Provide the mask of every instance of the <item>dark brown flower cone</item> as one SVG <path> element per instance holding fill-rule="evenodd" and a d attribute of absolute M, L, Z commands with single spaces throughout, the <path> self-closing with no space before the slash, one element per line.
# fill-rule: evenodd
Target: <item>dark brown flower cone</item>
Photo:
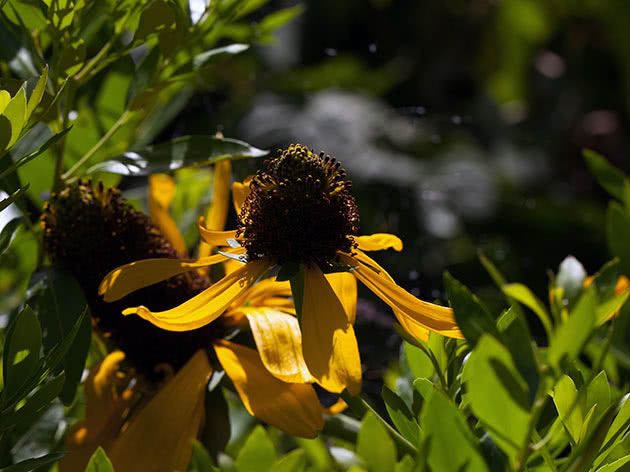
<path fill-rule="evenodd" d="M 219 321 L 196 330 L 184 332 L 171 332 L 163 330 L 136 316 L 123 316 L 120 311 L 131 306 L 145 305 L 155 311 L 169 309 L 182 303 L 209 286 L 210 280 L 194 271 L 173 277 L 168 280 L 137 291 L 114 303 L 105 303 L 96 291 L 105 274 L 118 266 L 145 258 L 177 257 L 176 251 L 151 222 L 148 216 L 134 208 L 121 197 L 118 189 L 103 187 L 102 182 L 95 186 L 89 181 L 80 181 L 52 195 L 46 205 L 42 220 L 45 248 L 53 263 L 69 269 L 77 279 L 85 293 L 92 316 L 94 329 L 100 332 L 110 346 L 125 352 L 127 362 L 148 380 L 158 381 L 164 372 L 159 366 L 165 363 L 177 370 L 200 348 L 207 347 L 222 330 Z"/>

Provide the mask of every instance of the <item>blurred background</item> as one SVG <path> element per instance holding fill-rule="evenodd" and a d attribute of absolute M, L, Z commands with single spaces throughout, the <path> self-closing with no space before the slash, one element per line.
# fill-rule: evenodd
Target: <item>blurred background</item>
<path fill-rule="evenodd" d="M 585 147 L 602 153 L 624 171 L 629 171 L 627 122 L 630 97 L 630 12 L 620 0 L 346 0 L 301 1 L 303 12 L 264 41 L 205 79 L 200 90 L 160 138 L 167 139 L 184 134 L 218 131 L 273 151 L 295 142 L 335 155 L 343 163 L 353 184 L 361 215 L 361 233 L 390 232 L 399 235 L 405 244 L 404 252 L 375 255 L 402 286 L 423 299 L 445 301 L 441 273 L 449 271 L 498 310 L 503 306 L 502 298 L 478 260 L 478 249 L 494 261 L 509 281 L 525 282 L 544 301 L 550 274 L 569 253 L 577 257 L 591 274 L 610 258 L 606 250 L 604 219 L 607 197 L 591 177 L 581 155 Z M 391 327 L 389 310 L 365 289 L 359 304 L 359 341 L 366 359 L 372 360 L 365 377 L 381 377 L 383 340 L 395 352 L 398 340 Z M 293 1 L 269 1 L 254 17 L 299 4 Z M 253 160 L 234 163 L 237 178 L 254 172 L 259 164 Z M 239 40 L 237 28 L 231 34 Z"/>
<path fill-rule="evenodd" d="M 360 209 L 362 234 L 388 231 L 401 237 L 406 248 L 400 253 L 389 251 L 374 255 L 402 286 L 423 299 L 446 303 L 441 274 L 447 270 L 481 296 L 496 315 L 504 306 L 503 298 L 478 260 L 478 250 L 490 257 L 510 282 L 523 282 L 545 301 L 550 274 L 568 254 L 576 256 L 592 274 L 609 259 L 605 235 L 605 210 L 608 198 L 590 175 L 582 157 L 584 147 L 598 151 L 625 172 L 630 171 L 627 157 L 630 92 L 630 15 L 625 0 L 304 0 L 262 0 L 249 16 L 222 29 L 222 44 L 253 41 L 254 47 L 198 74 L 193 87 L 177 92 L 160 122 L 171 121 L 158 132 L 141 128 L 137 141 L 160 142 L 184 135 L 221 133 L 273 152 L 296 142 L 337 157 L 347 170 Z M 124 103 L 124 75 L 135 69 L 128 57 L 112 65 L 115 74 L 96 76 L 96 84 L 82 91 L 80 106 L 68 150 L 70 159 L 80 158 L 98 138 L 94 131 L 111 125 Z M 390 325 L 394 317 L 386 306 L 360 287 L 358 334 L 368 378 L 381 379 L 389 360 L 382 352 L 387 347 L 395 358 L 401 341 Z M 0 289 L 19 285 L 21 289 L 3 297 L 3 310 L 18 304 L 36 262 L 36 243 L 30 238 L 3 255 L 0 271 Z M 194 223 L 199 213 L 187 212 L 189 195 L 207 206 L 211 177 L 184 170 L 177 174 L 186 194 L 176 199 L 173 209 L 178 222 L 187 222 L 188 242 L 196 240 Z M 54 159 L 45 157 L 19 170 L 32 183 L 28 193 L 35 205 L 48 198 Z M 126 177 L 120 182 L 103 173 L 109 184 L 119 184 L 128 198 L 140 202 L 146 195 L 146 177 Z M 12 69 L 19 70 L 18 39 L 0 27 L 0 50 Z M 254 173 L 261 163 L 251 159 L 234 162 L 235 179 Z M 191 10 L 203 11 L 205 0 L 190 1 Z M 235 227 L 233 212 L 227 227 Z"/>

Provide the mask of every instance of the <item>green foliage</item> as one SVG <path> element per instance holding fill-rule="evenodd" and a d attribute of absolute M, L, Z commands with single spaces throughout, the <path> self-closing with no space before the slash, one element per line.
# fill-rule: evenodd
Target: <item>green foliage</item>
<path fill-rule="evenodd" d="M 112 464 L 105 452 L 101 447 L 98 447 L 91 457 L 87 466 L 85 470 L 87 472 L 115 472 Z"/>

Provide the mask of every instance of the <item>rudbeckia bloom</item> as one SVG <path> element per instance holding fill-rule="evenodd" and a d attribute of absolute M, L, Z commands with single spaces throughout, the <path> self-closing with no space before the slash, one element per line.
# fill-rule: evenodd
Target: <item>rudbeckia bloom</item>
<path fill-rule="evenodd" d="M 274 267 L 300 267 L 299 271 L 291 273 L 292 293 L 301 304 L 299 308 L 303 356 L 308 370 L 320 385 L 330 391 L 339 393 L 346 388 L 354 396 L 361 390 L 361 368 L 357 343 L 353 328 L 354 314 L 343 307 L 356 302 L 356 279 L 362 282 L 392 308 L 401 325 L 413 336 L 426 339 L 429 330 L 450 337 L 462 338 L 451 309 L 419 300 L 397 285 L 385 270 L 364 252 L 387 249 L 402 250 L 402 243 L 398 237 L 387 233 L 358 237 L 359 217 L 355 202 L 350 193 L 351 185 L 336 159 L 322 153 L 318 155 L 300 145 L 292 145 L 277 157 L 266 161 L 264 167 L 251 180 L 248 196 L 235 195 L 235 201 L 243 201 L 238 216 L 238 225 L 235 231 L 215 231 L 207 229 L 201 220 L 199 227 L 201 237 L 209 246 L 233 246 L 218 254 L 191 261 L 165 260 L 147 260 L 135 262 L 116 269 L 106 276 L 98 289 L 106 301 L 115 301 L 133 291 L 181 273 L 237 257 L 245 264 L 179 307 L 164 311 L 152 311 L 144 306 L 128 308 L 122 314 L 135 314 L 166 330 L 183 331 L 205 326 L 218 318 L 233 301 L 238 298 L 265 273 Z"/>
<path fill-rule="evenodd" d="M 121 317 L 119 305 L 105 303 L 95 294 L 98 283 L 111 266 L 142 256 L 177 256 L 177 252 L 142 213 L 138 212 L 121 199 L 118 191 L 80 182 L 51 197 L 42 220 L 47 250 L 55 264 L 71 269 L 84 288 L 93 317 L 93 324 L 109 346 L 118 349 L 92 368 L 84 387 L 87 404 L 85 419 L 74 425 L 67 439 L 68 454 L 60 463 L 60 471 L 83 470 L 90 456 L 99 445 L 105 448 L 117 471 L 154 470 L 185 470 L 192 451 L 191 441 L 198 437 L 205 415 L 204 404 L 206 386 L 213 370 L 205 351 L 213 347 L 219 362 L 232 380 L 248 411 L 268 423 L 296 436 L 315 437 L 323 426 L 323 409 L 310 383 L 314 381 L 301 358 L 300 333 L 293 316 L 280 310 L 292 311 L 289 285 L 269 281 L 253 286 L 229 306 L 222 320 L 196 330 L 181 332 L 165 331 L 137 317 Z M 149 300 L 165 308 L 191 297 L 210 284 L 208 279 L 193 271 L 136 292 L 129 297 L 137 301 Z M 239 319 L 249 322 L 259 351 L 225 340 L 225 336 Z M 169 181 L 165 175 L 152 180 L 150 201 Z M 98 251 L 107 256 L 91 262 L 93 248 L 83 243 L 95 237 Z M 150 208 L 168 211 L 170 200 L 165 198 L 160 206 L 151 201 Z"/>

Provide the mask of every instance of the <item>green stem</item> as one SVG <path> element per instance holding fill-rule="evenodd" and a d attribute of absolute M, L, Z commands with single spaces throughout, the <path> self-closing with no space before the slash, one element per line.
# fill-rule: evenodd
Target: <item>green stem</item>
<path fill-rule="evenodd" d="M 115 133 L 128 121 L 130 114 L 129 110 L 126 110 L 119 118 L 115 124 L 108 130 L 106 134 L 102 136 L 100 140 L 84 155 L 67 171 L 61 177 L 64 181 L 70 178 L 74 172 L 75 172 L 83 165 L 90 160 Z"/>
<path fill-rule="evenodd" d="M 397 446 L 398 450 L 401 455 L 407 453 L 414 457 L 419 453 L 416 447 L 401 435 L 386 421 L 385 421 L 363 397 L 359 395 L 355 396 L 350 395 L 346 389 L 341 394 L 341 398 L 347 403 L 354 413 L 361 417 L 363 417 L 367 411 L 369 411 L 376 416 L 376 417 L 390 433 Z"/>
<path fill-rule="evenodd" d="M 534 451 L 534 447 L 530 447 L 530 439 L 535 433 L 536 429 L 535 429 L 541 414 L 545 407 L 548 398 L 546 390 L 544 387 L 544 383 L 542 380 L 537 392 L 528 427 L 528 432 L 520 453 L 518 457 L 518 463 L 517 472 L 525 471 L 526 462 L 530 455 Z"/>
<path fill-rule="evenodd" d="M 69 114 L 73 107 L 75 91 L 75 85 L 72 80 L 69 80 L 64 91 L 64 99 L 59 102 L 59 114 L 60 130 L 66 129 L 69 121 Z M 67 135 L 65 135 L 55 144 L 56 158 L 53 185 L 53 191 L 57 191 L 62 187 L 63 181 L 63 163 L 65 152 L 65 147 Z"/>

